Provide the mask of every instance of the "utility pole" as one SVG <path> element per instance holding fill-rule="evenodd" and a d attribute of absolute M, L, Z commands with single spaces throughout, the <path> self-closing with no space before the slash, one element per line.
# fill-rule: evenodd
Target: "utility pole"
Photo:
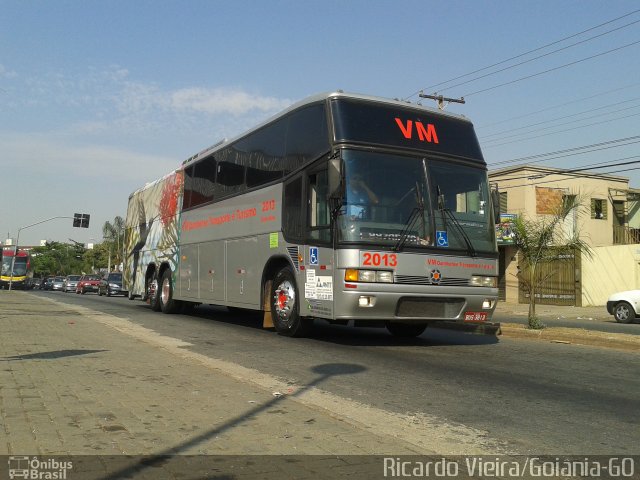
<path fill-rule="evenodd" d="M 431 99 L 436 101 L 439 110 L 444 110 L 447 105 L 452 102 L 455 103 L 465 104 L 466 102 L 462 96 L 458 99 L 445 97 L 441 95 L 435 95 L 437 94 L 429 95 L 425 94 L 421 91 L 418 96 L 421 98 Z"/>

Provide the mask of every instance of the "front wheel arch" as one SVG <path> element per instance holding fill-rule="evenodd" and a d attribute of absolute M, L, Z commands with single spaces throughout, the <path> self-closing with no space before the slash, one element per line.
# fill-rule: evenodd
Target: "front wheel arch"
<path fill-rule="evenodd" d="M 299 291 L 294 273 L 292 269 L 288 267 L 283 267 L 275 276 L 271 284 L 270 295 L 270 305 L 272 322 L 276 330 L 280 335 L 292 337 L 302 337 L 308 335 L 312 328 L 312 320 L 301 317 L 300 312 L 300 302 Z"/>

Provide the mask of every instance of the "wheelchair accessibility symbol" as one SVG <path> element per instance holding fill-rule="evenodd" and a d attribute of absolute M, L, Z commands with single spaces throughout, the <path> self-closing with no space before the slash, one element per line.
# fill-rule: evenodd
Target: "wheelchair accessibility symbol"
<path fill-rule="evenodd" d="M 449 246 L 448 239 L 448 235 L 446 231 L 436 231 L 436 238 L 437 246 L 442 247 L 447 247 Z"/>
<path fill-rule="evenodd" d="M 316 247 L 310 247 L 309 250 L 309 264 L 312 265 L 318 265 L 319 261 L 318 260 L 318 248 Z"/>

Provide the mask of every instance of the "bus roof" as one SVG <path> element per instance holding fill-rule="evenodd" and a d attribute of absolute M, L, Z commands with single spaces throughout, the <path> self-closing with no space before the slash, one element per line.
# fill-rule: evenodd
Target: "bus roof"
<path fill-rule="evenodd" d="M 355 93 L 347 93 L 341 90 L 331 91 L 312 95 L 294 103 L 288 107 L 262 122 L 236 136 L 229 139 L 223 139 L 193 155 L 182 162 L 180 166 L 168 173 L 162 177 L 148 183 L 132 192 L 129 198 L 132 198 L 136 194 L 153 186 L 187 165 L 204 157 L 224 147 L 296 110 L 305 106 L 325 102 L 330 99 L 347 99 L 364 101 L 370 103 L 377 103 L 389 106 L 395 106 L 405 109 L 411 109 L 432 115 L 444 117 L 467 123 L 471 123 L 469 119 L 463 115 L 444 112 L 441 110 L 401 100 Z"/>
<path fill-rule="evenodd" d="M 447 117 L 469 123 L 471 122 L 467 117 L 458 114 L 446 113 L 441 110 L 405 101 L 400 100 L 361 94 L 349 93 L 339 90 L 335 91 L 316 94 L 305 98 L 293 104 L 280 112 L 248 130 L 230 139 L 224 139 L 206 148 L 182 162 L 183 166 L 204 157 L 228 144 L 232 143 L 241 138 L 288 114 L 293 111 L 305 106 L 326 101 L 329 99 L 349 99 L 365 101 L 371 103 L 378 103 L 386 105 L 394 105 L 406 109 L 412 109 L 423 112 L 427 112 L 432 115 Z"/>

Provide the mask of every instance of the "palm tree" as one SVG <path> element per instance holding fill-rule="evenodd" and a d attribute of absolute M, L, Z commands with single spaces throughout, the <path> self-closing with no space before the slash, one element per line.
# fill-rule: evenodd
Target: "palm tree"
<path fill-rule="evenodd" d="M 542 274 L 538 266 L 545 263 L 558 262 L 568 254 L 583 253 L 590 257 L 592 252 L 588 244 L 580 238 L 579 230 L 575 228 L 567 230 L 565 220 L 572 215 L 579 217 L 583 209 L 580 198 L 576 195 L 564 195 L 552 215 L 541 216 L 534 220 L 517 217 L 513 226 L 515 246 L 519 249 L 520 263 L 521 267 L 517 275 L 522 285 L 529 295 L 528 327 L 534 329 L 540 329 L 546 326 L 539 322 L 535 312 L 536 300 L 536 294 L 540 288 L 555 272 L 546 275 Z"/>
<path fill-rule="evenodd" d="M 109 242 L 109 251 L 115 251 L 114 260 L 114 264 L 118 265 L 123 261 L 122 248 L 122 244 L 124 237 L 124 229 L 125 223 L 122 217 L 116 216 L 114 219 L 113 223 L 106 221 L 103 226 L 102 230 L 104 239 Z"/>

